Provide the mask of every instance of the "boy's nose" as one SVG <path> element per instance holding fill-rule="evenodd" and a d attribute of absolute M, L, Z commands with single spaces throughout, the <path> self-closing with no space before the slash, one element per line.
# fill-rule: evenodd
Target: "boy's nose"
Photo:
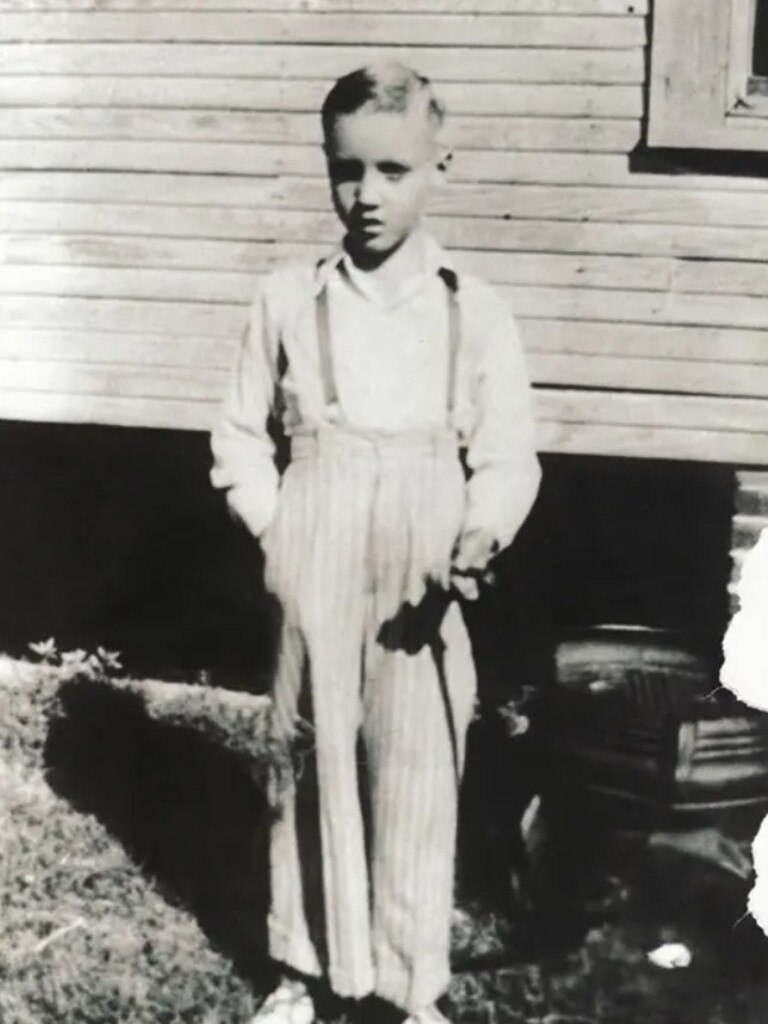
<path fill-rule="evenodd" d="M 379 176 L 374 172 L 368 171 L 360 179 L 357 198 L 360 205 L 368 207 L 376 207 L 380 198 L 380 185 Z"/>

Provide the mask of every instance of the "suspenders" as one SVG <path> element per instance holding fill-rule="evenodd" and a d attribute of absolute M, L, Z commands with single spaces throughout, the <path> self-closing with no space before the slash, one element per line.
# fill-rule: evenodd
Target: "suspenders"
<path fill-rule="evenodd" d="M 452 271 L 442 267 L 438 273 L 446 287 L 448 299 L 448 324 L 449 340 L 447 398 L 447 409 L 449 423 L 452 417 L 456 403 L 457 368 L 461 338 L 461 327 L 460 308 L 458 296 L 459 283 L 457 275 Z"/>
<path fill-rule="evenodd" d="M 330 320 L 327 287 L 324 285 L 318 295 L 316 301 L 316 320 L 318 349 L 321 379 L 326 406 L 338 403 L 338 395 L 337 391 L 330 328 Z"/>
<path fill-rule="evenodd" d="M 446 288 L 448 307 L 448 359 L 447 408 L 449 421 L 453 413 L 456 401 L 457 364 L 461 340 L 461 325 L 457 274 L 446 268 L 441 268 L 438 273 Z M 334 364 L 327 287 L 323 286 L 316 299 L 316 317 L 317 335 L 320 370 L 324 398 L 327 405 L 333 405 L 339 401 Z"/>

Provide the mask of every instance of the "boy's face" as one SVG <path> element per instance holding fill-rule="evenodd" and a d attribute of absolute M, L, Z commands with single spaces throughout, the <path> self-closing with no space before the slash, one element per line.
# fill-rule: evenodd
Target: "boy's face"
<path fill-rule="evenodd" d="M 363 109 L 338 117 L 326 147 L 332 195 L 336 211 L 346 229 L 348 244 L 361 255 L 382 259 L 397 248 L 413 229 L 425 207 L 431 190 L 440 172 L 435 133 L 421 110 L 414 109 L 401 113 Z"/>

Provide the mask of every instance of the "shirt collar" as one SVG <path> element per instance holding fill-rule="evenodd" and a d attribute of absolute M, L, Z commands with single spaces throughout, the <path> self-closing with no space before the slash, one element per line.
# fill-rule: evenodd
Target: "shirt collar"
<path fill-rule="evenodd" d="M 423 249 L 424 270 L 426 276 L 437 275 L 441 276 L 450 289 L 454 291 L 459 287 L 454 263 L 450 256 L 431 235 L 424 232 L 421 234 Z M 350 267 L 351 261 L 342 243 L 327 257 L 318 262 L 315 269 L 313 285 L 313 296 L 317 297 L 327 285 L 330 278 L 339 269 L 341 264 L 345 263 Z"/>

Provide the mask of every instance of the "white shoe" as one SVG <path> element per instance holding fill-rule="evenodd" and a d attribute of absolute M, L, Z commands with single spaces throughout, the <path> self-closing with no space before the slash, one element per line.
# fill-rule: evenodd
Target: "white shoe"
<path fill-rule="evenodd" d="M 312 998 L 303 983 L 283 979 L 273 992 L 268 995 L 251 1020 L 250 1024 L 312 1024 L 315 1020 L 315 1008 Z"/>
<path fill-rule="evenodd" d="M 434 1003 L 414 1013 L 407 1017 L 403 1024 L 451 1024 Z"/>

